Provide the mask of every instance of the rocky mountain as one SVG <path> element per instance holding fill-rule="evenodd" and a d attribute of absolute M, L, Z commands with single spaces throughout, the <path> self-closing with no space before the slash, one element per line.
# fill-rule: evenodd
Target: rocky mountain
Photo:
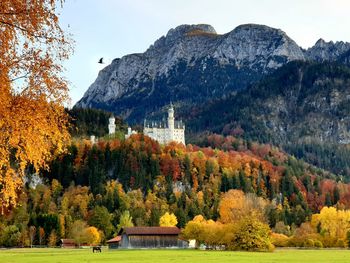
<path fill-rule="evenodd" d="M 338 58 L 338 62 L 339 62 L 346 65 L 350 66 L 350 48 L 348 51 L 344 53 Z"/>
<path fill-rule="evenodd" d="M 319 39 L 314 46 L 308 49 L 304 52 L 305 57 L 309 60 L 311 60 L 319 62 L 330 61 L 335 61 L 339 59 L 344 53 L 350 50 L 350 43 L 345 42 L 341 41 L 338 41 L 334 43 L 333 41 L 327 42 L 322 39 Z"/>
<path fill-rule="evenodd" d="M 95 107 L 112 111 L 130 120 L 141 120 L 148 114 L 157 110 L 171 101 L 182 108 L 190 105 L 199 104 L 215 98 L 221 98 L 246 87 L 290 61 L 303 60 L 308 52 L 303 50 L 281 30 L 261 25 L 248 24 L 239 26 L 229 33 L 221 35 L 217 34 L 213 27 L 209 25 L 183 25 L 170 30 L 167 34 L 156 41 L 146 52 L 139 54 L 132 54 L 116 59 L 100 72 L 96 80 L 89 88 L 82 98 L 75 106 L 79 107 Z"/>
<path fill-rule="evenodd" d="M 350 55 L 343 57 L 350 48 L 350 43 L 338 42 L 326 42 L 322 39 L 318 40 L 314 46 L 306 50 L 301 48 L 281 30 L 262 25 L 248 24 L 239 26 L 230 32 L 222 35 L 216 33 L 215 29 L 209 25 L 201 24 L 199 25 L 182 25 L 170 30 L 167 34 L 159 39 L 143 53 L 127 55 L 116 59 L 101 71 L 95 81 L 89 88 L 76 106 L 84 108 L 98 108 L 114 112 L 132 122 L 140 122 L 144 117 L 158 112 L 172 100 L 185 116 L 188 110 L 194 105 L 199 105 L 215 99 L 224 97 L 243 89 L 291 61 L 339 61 L 343 63 L 348 63 Z"/>

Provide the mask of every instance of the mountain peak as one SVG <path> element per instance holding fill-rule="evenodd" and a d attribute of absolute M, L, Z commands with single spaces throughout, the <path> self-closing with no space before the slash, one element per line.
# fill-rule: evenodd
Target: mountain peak
<path fill-rule="evenodd" d="M 281 30 L 263 25 L 257 24 L 245 24 L 237 27 L 233 30 L 225 35 L 226 39 L 222 43 L 219 55 L 224 55 L 224 57 L 234 59 L 236 60 L 236 64 L 240 67 L 247 65 L 251 68 L 256 68 L 264 73 L 266 73 L 277 68 L 290 61 L 297 60 L 304 60 L 304 56 L 299 46 Z"/>
<path fill-rule="evenodd" d="M 326 61 L 334 61 L 338 59 L 339 57 L 350 49 L 350 43 L 345 42 L 341 41 L 335 41 L 337 42 L 330 41 L 328 42 L 321 38 L 315 43 L 314 47 L 308 48 L 305 54 L 309 59 L 314 60 L 319 62 Z"/>
<path fill-rule="evenodd" d="M 314 46 L 321 47 L 325 46 L 327 43 L 323 38 L 321 38 L 318 40 L 317 41 Z"/>
<path fill-rule="evenodd" d="M 211 25 L 205 24 L 194 24 L 190 25 L 188 24 L 185 24 L 172 28 L 168 31 L 166 35 L 161 37 L 152 45 L 150 47 L 146 52 L 151 56 L 155 56 L 155 55 L 159 54 L 159 50 L 165 47 L 170 47 L 177 43 L 178 43 L 190 36 L 218 36 L 215 30 Z"/>
<path fill-rule="evenodd" d="M 211 25 L 207 24 L 193 24 L 191 25 L 185 24 L 178 26 L 169 30 L 166 36 L 168 38 L 179 37 L 189 33 L 192 31 L 196 30 L 200 31 L 204 33 L 216 34 L 216 32 L 214 28 Z"/>
<path fill-rule="evenodd" d="M 243 24 L 236 27 L 233 31 L 244 30 L 251 30 L 268 31 L 279 31 L 283 32 L 282 30 L 271 27 L 265 25 L 259 24 L 249 23 L 247 24 Z"/>

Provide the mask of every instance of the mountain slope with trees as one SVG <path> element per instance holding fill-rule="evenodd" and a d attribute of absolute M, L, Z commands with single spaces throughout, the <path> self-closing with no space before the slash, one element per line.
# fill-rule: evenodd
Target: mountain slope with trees
<path fill-rule="evenodd" d="M 88 108 L 87 109 L 79 108 L 74 108 L 66 111 L 70 117 L 70 134 L 74 137 L 88 137 L 94 135 L 98 137 L 102 137 L 107 135 L 109 131 L 108 130 L 109 119 L 113 114 L 109 112 L 101 110 Z M 125 133 L 127 129 L 125 122 L 119 117 L 115 117 L 116 131 L 118 132 Z"/>
<path fill-rule="evenodd" d="M 245 138 L 280 145 L 299 158 L 303 158 L 309 162 L 337 173 L 341 173 L 349 177 L 349 149 L 347 145 L 350 141 L 350 69 L 344 65 L 328 63 L 291 62 L 274 73 L 246 89 L 228 98 L 216 101 L 209 105 L 194 110 L 195 114 L 187 121 L 189 130 L 194 134 L 208 131 L 226 134 L 240 134 Z"/>

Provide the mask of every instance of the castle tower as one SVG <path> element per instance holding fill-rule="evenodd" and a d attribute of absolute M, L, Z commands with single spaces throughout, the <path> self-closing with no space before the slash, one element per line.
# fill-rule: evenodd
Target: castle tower
<path fill-rule="evenodd" d="M 168 124 L 169 136 L 168 134 L 169 138 L 168 137 L 169 141 L 173 141 L 174 139 L 175 120 L 174 119 L 174 109 L 172 103 L 171 103 L 169 108 L 168 111 Z"/>
<path fill-rule="evenodd" d="M 166 120 L 165 118 L 160 122 L 148 121 L 144 120 L 144 128 L 143 130 L 144 134 L 159 142 L 161 144 L 166 144 L 170 142 L 176 142 L 185 144 L 185 126 L 182 121 L 175 121 L 174 112 L 174 108 L 171 102 L 168 111 L 168 116 Z"/>
<path fill-rule="evenodd" d="M 115 118 L 112 114 L 111 117 L 109 119 L 109 126 L 108 124 L 109 133 L 110 135 L 115 133 L 116 127 L 115 122 Z"/>

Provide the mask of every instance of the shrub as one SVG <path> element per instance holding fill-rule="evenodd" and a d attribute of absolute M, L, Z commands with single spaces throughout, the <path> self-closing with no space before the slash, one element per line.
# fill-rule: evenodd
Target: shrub
<path fill-rule="evenodd" d="M 346 247 L 346 242 L 344 240 L 340 239 L 338 241 L 337 239 L 336 246 L 337 247 L 342 248 Z"/>
<path fill-rule="evenodd" d="M 314 247 L 319 248 L 323 248 L 323 245 L 321 241 L 319 240 L 315 240 L 314 243 Z"/>
<path fill-rule="evenodd" d="M 279 247 L 287 247 L 288 245 L 289 237 L 283 234 L 275 233 L 274 232 L 270 234 L 271 241 L 274 246 Z"/>
<path fill-rule="evenodd" d="M 287 236 L 290 236 L 291 234 L 291 230 L 289 225 L 285 225 L 284 222 L 280 221 L 279 222 L 278 221 L 273 229 L 274 232 L 276 233 L 283 234 Z"/>
<path fill-rule="evenodd" d="M 304 245 L 304 240 L 306 239 L 300 238 L 297 236 L 292 236 L 288 241 L 288 246 L 293 247 L 303 247 Z"/>
<path fill-rule="evenodd" d="M 11 247 L 18 246 L 20 242 L 21 233 L 20 232 L 17 226 L 13 225 L 5 226 L 1 234 L 0 235 L 0 245 L 7 247 Z"/>
<path fill-rule="evenodd" d="M 322 242 L 325 248 L 326 247 L 336 247 L 337 245 L 337 243 L 338 239 L 334 237 L 330 237 L 329 235 L 324 235 L 322 238 Z"/>
<path fill-rule="evenodd" d="M 350 229 L 348 232 L 347 230 L 346 238 L 348 247 L 350 247 Z"/>
<path fill-rule="evenodd" d="M 269 235 L 270 230 L 268 226 L 260 221 L 254 218 L 242 218 L 238 223 L 233 233 L 232 239 L 230 240 L 228 245 L 228 249 L 234 250 L 257 251 L 273 251 L 274 247 L 270 240 Z"/>
<path fill-rule="evenodd" d="M 308 240 L 304 241 L 303 246 L 306 247 L 314 247 L 315 245 L 314 244 L 314 240 L 310 239 L 306 239 Z"/>

